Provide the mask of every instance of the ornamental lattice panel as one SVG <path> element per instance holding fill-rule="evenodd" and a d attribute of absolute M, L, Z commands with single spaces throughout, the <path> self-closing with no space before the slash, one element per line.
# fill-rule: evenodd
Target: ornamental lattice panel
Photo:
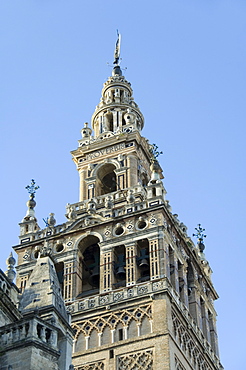
<path fill-rule="evenodd" d="M 146 351 L 137 352 L 120 356 L 118 358 L 118 369 L 121 370 L 152 370 L 153 368 L 153 351 L 151 350 L 144 350 Z"/>
<path fill-rule="evenodd" d="M 75 370 L 103 370 L 105 369 L 104 364 L 104 363 L 100 361 L 98 362 L 93 363 L 82 365 L 84 366 L 75 367 Z"/>

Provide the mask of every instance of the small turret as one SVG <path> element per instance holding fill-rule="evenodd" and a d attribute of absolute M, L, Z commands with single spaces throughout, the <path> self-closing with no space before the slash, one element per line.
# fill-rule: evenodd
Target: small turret
<path fill-rule="evenodd" d="M 26 188 L 29 194 L 29 199 L 26 204 L 28 208 L 25 216 L 20 224 L 20 238 L 22 239 L 24 235 L 29 234 L 35 233 L 39 228 L 35 214 L 35 211 L 36 201 L 34 200 L 36 191 L 37 190 L 39 189 L 39 186 L 35 186 L 35 182 L 32 178 L 31 183 L 31 185 L 26 186 Z"/>

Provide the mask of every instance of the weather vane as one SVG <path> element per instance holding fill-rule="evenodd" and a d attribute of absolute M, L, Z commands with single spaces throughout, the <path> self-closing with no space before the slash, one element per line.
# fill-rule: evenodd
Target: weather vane
<path fill-rule="evenodd" d="M 35 182 L 33 178 L 31 181 L 31 185 L 26 186 L 25 189 L 27 189 L 27 190 L 30 195 L 30 199 L 34 199 L 36 191 L 37 190 L 41 187 L 37 186 L 35 186 Z"/>
<path fill-rule="evenodd" d="M 199 242 L 203 242 L 203 239 L 206 238 L 206 235 L 202 233 L 206 230 L 202 228 L 200 223 L 199 225 L 198 223 L 198 227 L 194 229 L 198 232 L 195 234 L 194 232 L 193 236 L 197 237 L 197 238 Z"/>
<path fill-rule="evenodd" d="M 119 65 L 120 55 L 121 38 L 121 33 L 120 35 L 117 29 L 117 37 L 118 35 L 115 48 L 114 56 L 114 60 L 113 64 Z"/>
<path fill-rule="evenodd" d="M 154 159 L 157 159 L 159 155 L 163 154 L 163 152 L 162 151 L 158 151 L 158 146 L 155 144 L 151 144 L 150 147 L 150 151 Z"/>

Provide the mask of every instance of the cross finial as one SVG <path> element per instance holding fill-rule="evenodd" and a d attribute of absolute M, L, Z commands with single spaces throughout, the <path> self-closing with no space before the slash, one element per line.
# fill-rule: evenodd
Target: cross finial
<path fill-rule="evenodd" d="M 197 237 L 198 241 L 198 242 L 202 242 L 205 237 L 206 239 L 206 235 L 202 233 L 206 230 L 202 228 L 200 223 L 199 225 L 198 223 L 198 227 L 194 229 L 198 232 L 195 234 L 194 232 L 193 236 Z"/>
<path fill-rule="evenodd" d="M 156 144 L 152 144 L 151 146 L 150 144 L 150 151 L 153 157 L 153 159 L 157 159 L 159 155 L 163 154 L 163 152 L 162 151 L 158 151 L 158 146 Z"/>
<path fill-rule="evenodd" d="M 35 186 L 35 182 L 33 178 L 31 181 L 31 185 L 26 186 L 25 189 L 27 189 L 27 190 L 30 195 L 30 199 L 34 199 L 36 191 L 37 190 L 39 189 L 39 186 Z"/>

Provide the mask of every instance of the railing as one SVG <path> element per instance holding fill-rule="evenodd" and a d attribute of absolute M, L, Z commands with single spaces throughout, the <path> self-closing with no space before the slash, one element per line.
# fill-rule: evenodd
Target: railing
<path fill-rule="evenodd" d="M 18 321 L 18 324 L 14 323 L 2 327 L 0 331 L 0 347 L 3 349 L 10 346 L 15 345 L 21 341 L 25 341 L 29 340 L 38 341 L 46 344 L 50 346 L 57 351 L 57 331 L 49 324 L 44 322 L 36 317 L 29 320 Z"/>
<path fill-rule="evenodd" d="M 142 199 L 141 200 L 146 196 L 146 192 L 145 188 L 141 185 L 140 184 L 135 186 L 128 189 L 120 190 L 102 195 L 101 196 L 93 197 L 93 199 L 97 205 L 97 207 L 104 207 L 109 197 L 110 197 L 111 202 L 116 203 L 122 200 L 126 200 L 127 202 L 127 197 L 130 191 L 135 198 L 139 197 Z M 87 208 L 87 204 L 91 201 L 89 200 L 86 200 L 72 204 L 68 204 L 67 207 L 74 210 L 75 212 L 88 209 Z"/>

